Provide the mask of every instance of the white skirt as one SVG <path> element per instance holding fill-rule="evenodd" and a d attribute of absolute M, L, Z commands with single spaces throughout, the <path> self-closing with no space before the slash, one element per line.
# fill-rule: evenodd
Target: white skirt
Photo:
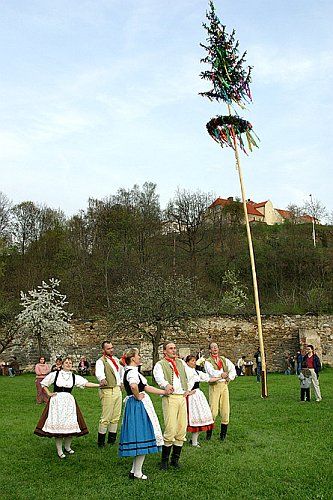
<path fill-rule="evenodd" d="M 200 427 L 210 425 L 214 423 L 211 411 L 206 398 L 204 394 L 200 389 L 196 389 L 195 394 L 188 396 L 188 425 L 192 427 Z"/>
<path fill-rule="evenodd" d="M 78 424 L 75 399 L 70 393 L 65 392 L 61 392 L 50 398 L 48 415 L 42 430 L 45 432 L 52 434 L 67 434 L 80 433 L 81 430 Z"/>

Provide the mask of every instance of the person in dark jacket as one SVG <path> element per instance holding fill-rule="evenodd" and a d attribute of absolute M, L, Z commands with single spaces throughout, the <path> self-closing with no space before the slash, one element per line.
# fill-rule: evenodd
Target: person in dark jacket
<path fill-rule="evenodd" d="M 323 399 L 322 398 L 319 383 L 319 372 L 321 369 L 321 363 L 319 357 L 315 354 L 313 345 L 309 344 L 306 349 L 306 354 L 304 357 L 304 361 L 306 362 L 307 366 L 311 373 L 311 383 L 316 397 L 316 401 L 319 402 Z"/>

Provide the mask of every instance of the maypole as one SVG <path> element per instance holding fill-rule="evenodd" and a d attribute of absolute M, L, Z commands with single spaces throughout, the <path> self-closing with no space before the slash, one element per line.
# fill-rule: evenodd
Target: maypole
<path fill-rule="evenodd" d="M 262 363 L 261 379 L 262 383 L 262 398 L 268 397 L 267 385 L 267 376 L 261 318 L 259 296 L 252 239 L 247 210 L 246 199 L 239 153 L 239 148 L 247 155 L 244 139 L 244 135 L 249 150 L 252 151 L 253 146 L 257 147 L 251 123 L 239 117 L 233 106 L 238 105 L 241 109 L 245 109 L 245 104 L 252 101 L 249 85 L 251 81 L 251 67 L 244 68 L 246 51 L 240 58 L 238 48 L 239 42 L 235 40 L 235 30 L 229 35 L 215 13 L 214 3 L 210 0 L 210 11 L 205 13 L 210 25 L 202 23 L 208 34 L 207 45 L 200 44 L 209 54 L 200 61 L 210 65 L 210 70 L 205 71 L 200 74 L 201 78 L 212 82 L 213 87 L 210 91 L 199 93 L 211 100 L 222 101 L 227 104 L 228 112 L 227 116 L 218 115 L 210 120 L 206 125 L 209 135 L 222 147 L 228 146 L 234 150 L 241 191 L 247 235 L 252 274 L 255 304 L 259 341 Z"/>

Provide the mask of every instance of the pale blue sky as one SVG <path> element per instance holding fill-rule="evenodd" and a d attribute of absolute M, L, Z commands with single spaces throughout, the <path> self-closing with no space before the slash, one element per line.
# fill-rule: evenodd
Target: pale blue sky
<path fill-rule="evenodd" d="M 209 86 L 198 75 L 206 67 L 198 61 L 206 54 L 198 44 L 205 41 L 206 33 L 202 26 L 209 0 L 0 0 L 0 145 L 1 177 L 0 189 L 15 203 L 30 200 L 64 210 L 68 216 L 86 208 L 88 197 L 102 198 L 114 193 L 121 187 L 128 188 L 149 181 L 156 183 L 162 207 L 174 196 L 177 187 L 213 193 L 221 197 L 241 195 L 233 152 L 219 147 L 207 134 L 205 124 L 215 114 L 228 114 L 225 105 L 211 102 L 197 94 Z M 275 207 L 284 208 L 291 202 L 300 204 L 311 195 L 333 210 L 331 191 L 333 144 L 332 130 L 333 46 L 333 0 L 256 0 L 252 1 L 215 0 L 216 11 L 229 32 L 235 27 L 241 51 L 247 50 L 247 63 L 254 66 L 252 87 L 253 103 L 241 116 L 250 120 L 261 141 L 260 147 L 248 157 L 241 155 L 246 197 L 257 201 L 271 199 Z"/>

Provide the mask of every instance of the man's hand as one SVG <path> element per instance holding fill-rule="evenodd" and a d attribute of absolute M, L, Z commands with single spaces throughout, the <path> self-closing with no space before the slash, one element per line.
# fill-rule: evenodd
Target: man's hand
<path fill-rule="evenodd" d="M 168 395 L 173 394 L 174 390 L 174 387 L 172 385 L 168 384 L 165 388 L 166 392 Z"/>
<path fill-rule="evenodd" d="M 106 378 L 105 380 L 104 378 L 102 381 L 101 379 L 100 386 L 101 387 L 103 387 L 108 385 L 107 382 Z"/>

